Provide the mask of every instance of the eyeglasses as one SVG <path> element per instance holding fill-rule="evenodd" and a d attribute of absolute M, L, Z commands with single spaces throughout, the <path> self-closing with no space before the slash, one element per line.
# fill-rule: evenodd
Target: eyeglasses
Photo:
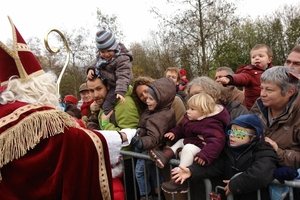
<path fill-rule="evenodd" d="M 227 134 L 229 137 L 232 133 L 233 137 L 243 140 L 241 139 L 243 139 L 247 136 L 251 136 L 253 137 L 257 136 L 254 134 L 250 134 L 246 132 L 243 130 L 237 129 L 233 130 L 229 129 L 227 132 Z"/>

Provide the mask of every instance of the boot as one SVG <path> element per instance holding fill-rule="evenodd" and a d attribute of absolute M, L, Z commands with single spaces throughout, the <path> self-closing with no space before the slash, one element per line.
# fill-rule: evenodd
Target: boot
<path fill-rule="evenodd" d="M 167 146 L 166 145 L 162 151 L 155 149 L 153 149 L 149 151 L 149 155 L 151 158 L 156 164 L 159 168 L 164 168 L 164 166 L 168 163 L 170 159 L 174 157 L 175 155 L 173 151 L 170 147 Z"/>
<path fill-rule="evenodd" d="M 188 185 L 186 181 L 182 184 L 175 182 L 174 179 L 172 179 L 168 182 L 164 182 L 161 187 L 164 192 L 165 190 L 165 192 L 170 194 L 183 193 L 187 193 L 188 191 Z"/>

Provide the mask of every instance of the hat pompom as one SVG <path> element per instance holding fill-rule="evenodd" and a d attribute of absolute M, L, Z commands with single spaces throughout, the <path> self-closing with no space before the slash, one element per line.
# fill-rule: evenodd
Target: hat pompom
<path fill-rule="evenodd" d="M 111 33 L 112 32 L 103 27 L 100 27 L 97 32 L 96 35 L 95 42 L 96 40 L 96 45 L 99 50 L 116 50 L 118 45 L 118 44 L 115 39 L 115 36 Z"/>

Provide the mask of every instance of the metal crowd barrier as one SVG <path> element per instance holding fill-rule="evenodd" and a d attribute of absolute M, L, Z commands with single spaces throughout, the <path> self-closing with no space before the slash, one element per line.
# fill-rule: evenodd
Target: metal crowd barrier
<path fill-rule="evenodd" d="M 147 160 L 151 160 L 151 158 L 147 155 L 135 152 L 121 150 L 120 153 L 124 156 L 130 156 L 132 161 L 133 171 L 133 177 L 126 177 L 125 170 L 124 173 L 124 177 L 123 175 L 124 180 L 124 184 L 125 190 L 126 192 L 126 184 L 125 179 L 128 178 L 132 178 L 133 180 L 137 179 L 135 177 L 134 169 L 135 170 L 134 158 L 144 159 L 144 163 Z M 285 180 L 285 184 L 283 184 L 279 183 L 275 178 L 272 183 L 280 185 L 284 185 L 289 186 L 290 189 L 289 194 L 289 200 L 294 200 L 293 192 L 293 188 L 300 188 L 300 180 L 286 181 Z M 205 192 L 206 196 L 205 195 L 205 200 L 211 200 L 210 196 L 209 194 L 213 191 L 215 191 L 215 188 L 212 188 L 212 185 L 210 180 L 208 179 L 204 179 L 205 188 Z M 179 160 L 177 159 L 172 159 L 169 161 L 170 167 L 170 174 L 172 168 L 179 165 Z M 191 194 L 190 185 L 188 182 L 189 188 L 187 195 L 187 200 L 191 200 Z M 161 185 L 159 183 L 159 175 L 158 170 L 159 170 L 156 166 L 156 171 L 157 181 L 158 181 L 157 185 Z M 231 194 L 227 196 L 227 200 L 234 200 L 233 195 Z M 257 193 L 257 200 L 261 200 L 260 194 L 260 190 L 258 190 Z M 134 189 L 136 192 L 138 188 L 135 182 L 134 183 Z M 160 196 L 160 186 L 159 189 L 159 194 L 158 199 L 160 200 L 164 199 Z M 146 178 L 146 168 L 144 164 L 144 174 Z M 175 200 L 175 194 L 172 195 L 172 200 Z M 135 196 L 135 200 L 138 200 L 136 194 Z M 146 182 L 144 186 L 147 186 Z"/>

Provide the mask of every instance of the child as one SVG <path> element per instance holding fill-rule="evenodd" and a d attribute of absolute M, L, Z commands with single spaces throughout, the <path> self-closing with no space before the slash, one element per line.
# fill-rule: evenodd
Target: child
<path fill-rule="evenodd" d="M 188 109 L 184 120 L 181 124 L 174 128 L 173 128 L 163 136 L 172 140 L 177 139 L 176 143 L 170 147 L 165 146 L 164 151 L 150 150 L 150 156 L 156 163 L 162 169 L 168 161 L 175 156 L 175 154 L 181 147 L 182 149 L 180 159 L 180 165 L 185 166 L 190 166 L 195 161 L 200 165 L 208 165 L 215 159 L 216 159 L 223 149 L 226 141 L 224 130 L 229 122 L 229 115 L 226 109 L 221 105 L 216 104 L 213 98 L 209 95 L 205 93 L 201 93 L 193 96 L 188 100 L 187 105 Z M 188 185 L 185 183 L 184 185 L 176 184 L 172 180 L 163 184 L 165 185 L 172 184 L 174 188 L 162 187 L 163 190 L 168 193 L 184 193 L 188 191 Z"/>
<path fill-rule="evenodd" d="M 169 78 L 160 78 L 149 84 L 147 91 L 148 93 L 146 102 L 148 107 L 141 115 L 138 126 L 137 136 L 133 137 L 131 141 L 131 145 L 135 147 L 138 152 L 142 151 L 143 154 L 147 154 L 147 150 L 155 148 L 163 143 L 163 136 L 166 131 L 175 126 L 175 114 L 174 110 L 171 106 L 176 94 L 176 90 L 170 89 L 175 87 L 173 80 Z M 146 162 L 142 159 L 137 159 L 136 167 L 135 172 L 141 196 L 141 199 L 145 199 L 145 196 L 151 192 L 151 189 L 149 181 L 146 181 L 147 185 L 147 192 L 145 186 L 145 179 L 147 178 L 144 174 L 144 165 L 150 168 L 151 178 L 156 191 L 156 196 L 158 191 L 157 179 L 155 173 L 156 169 L 152 162 Z M 163 181 L 162 176 L 160 176 L 160 183 L 164 182 Z"/>
<path fill-rule="evenodd" d="M 179 89 L 181 90 L 185 89 L 184 88 L 188 83 L 189 82 L 186 76 L 186 70 L 184 69 L 180 69 L 179 73 L 180 71 L 180 78 Z"/>
<path fill-rule="evenodd" d="M 272 58 L 273 54 L 271 48 L 264 44 L 257 44 L 251 49 L 250 53 L 251 61 L 251 65 L 246 65 L 240 66 L 237 70 L 237 74 L 228 75 L 219 79 L 219 82 L 225 86 L 229 85 L 233 85 L 239 87 L 244 87 L 245 103 L 248 110 L 250 110 L 252 106 L 258 97 L 260 97 L 260 77 L 263 72 L 268 68 L 272 67 Z"/>
<path fill-rule="evenodd" d="M 226 129 L 227 135 L 227 145 L 218 158 L 213 161 L 210 166 L 202 166 L 196 163 L 186 167 L 180 165 L 177 169 L 172 171 L 172 178 L 177 184 L 181 184 L 188 180 L 202 179 L 222 176 L 223 181 L 225 185 L 224 191 L 226 195 L 232 192 L 234 199 L 253 200 L 257 199 L 257 190 L 260 190 L 261 199 L 270 199 L 268 191 L 268 186 L 274 179 L 273 174 L 276 168 L 277 159 L 278 159 L 275 151 L 264 139 L 262 123 L 256 114 L 246 114 L 238 117 L 230 122 Z M 165 187 L 164 183 L 161 187 Z"/>
<path fill-rule="evenodd" d="M 96 60 L 88 70 L 87 78 L 90 79 L 98 74 L 99 74 L 107 80 L 110 87 L 112 87 L 107 95 L 104 103 L 101 107 L 106 115 L 112 110 L 118 99 L 120 99 L 122 103 L 125 103 L 125 99 L 124 96 L 130 83 L 133 78 L 132 69 L 132 62 L 133 58 L 132 56 L 132 52 L 127 50 L 125 46 L 121 43 L 117 43 L 114 35 L 109 31 L 102 27 L 96 32 L 96 44 L 99 53 Z M 112 122 L 114 124 L 114 115 L 111 116 Z"/>

